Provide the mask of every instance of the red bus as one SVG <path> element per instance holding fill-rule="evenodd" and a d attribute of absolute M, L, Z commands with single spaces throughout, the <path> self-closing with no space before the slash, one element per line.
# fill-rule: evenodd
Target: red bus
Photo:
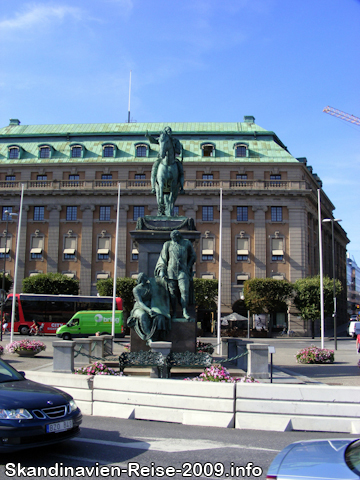
<path fill-rule="evenodd" d="M 15 310 L 14 331 L 24 335 L 28 334 L 31 326 L 34 320 L 44 324 L 43 333 L 55 334 L 58 327 L 68 322 L 77 311 L 86 310 L 112 310 L 113 297 L 89 296 L 55 295 L 48 295 L 26 294 L 16 294 L 15 305 Z M 13 295 L 9 294 L 5 302 L 3 311 L 11 316 L 12 309 Z M 122 310 L 122 299 L 116 296 L 116 310 Z"/>

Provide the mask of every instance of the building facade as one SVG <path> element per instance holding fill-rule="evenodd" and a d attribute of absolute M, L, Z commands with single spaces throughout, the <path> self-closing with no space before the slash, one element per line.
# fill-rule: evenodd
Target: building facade
<path fill-rule="evenodd" d="M 334 206 L 323 190 L 321 181 L 304 158 L 294 158 L 274 132 L 266 130 L 256 124 L 254 117 L 248 116 L 241 123 L 146 123 L 63 125 L 21 125 L 18 120 L 10 120 L 9 126 L 0 129 L 0 197 L 2 232 L 6 229 L 6 211 L 18 214 L 21 186 L 25 184 L 20 241 L 17 291 L 21 291 L 22 278 L 38 273 L 61 272 L 80 280 L 80 294 L 97 294 L 96 283 L 98 279 L 113 277 L 116 228 L 118 182 L 121 186 L 118 241 L 118 260 L 117 277 L 134 276 L 138 273 L 138 246 L 132 243 L 130 232 L 135 229 L 137 218 L 146 215 L 157 215 L 156 195 L 151 194 L 151 168 L 158 155 L 158 146 L 148 142 L 145 132 L 155 135 L 169 125 L 173 134 L 182 144 L 181 158 L 185 177 L 185 194 L 178 197 L 176 214 L 193 218 L 201 237 L 196 247 L 197 255 L 195 276 L 205 278 L 218 278 L 219 250 L 220 188 L 223 194 L 222 263 L 222 313 L 231 312 L 236 302 L 242 302 L 243 281 L 257 277 L 270 277 L 292 281 L 319 273 L 317 190 L 321 189 L 322 217 L 333 219 Z M 348 240 L 345 231 L 336 222 L 334 226 L 336 275 L 346 289 L 346 247 Z M 13 215 L 8 221 L 8 237 L 2 235 L 0 261 L 6 255 L 6 270 L 13 275 L 17 219 Z M 332 277 L 331 228 L 329 223 L 323 225 L 324 259 L 324 273 Z M 338 303 L 339 321 L 346 321 L 346 290 Z M 280 326 L 284 319 L 284 312 L 274 324 Z"/>
<path fill-rule="evenodd" d="M 348 314 L 351 315 L 360 314 L 360 268 L 357 264 L 354 258 L 350 258 L 348 254 L 347 259 L 347 290 L 348 310 Z"/>

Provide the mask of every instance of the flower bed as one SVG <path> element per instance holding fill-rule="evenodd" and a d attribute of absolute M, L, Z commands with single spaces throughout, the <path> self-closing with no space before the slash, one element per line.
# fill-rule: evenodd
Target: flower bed
<path fill-rule="evenodd" d="M 14 353 L 29 352 L 34 354 L 34 355 L 42 351 L 46 351 L 46 345 L 42 342 L 37 340 L 33 340 L 23 339 L 25 340 L 15 341 L 11 342 L 10 344 L 6 345 L 6 350 L 10 353 Z"/>
<path fill-rule="evenodd" d="M 198 376 L 191 379 L 187 377 L 185 380 L 199 381 L 204 382 L 209 382 L 232 383 L 241 382 L 246 383 L 254 383 L 254 382 L 258 383 L 259 382 L 252 377 L 248 376 L 241 378 L 233 378 L 225 367 L 221 365 L 213 365 L 205 369 L 205 371 Z"/>
<path fill-rule="evenodd" d="M 315 364 L 334 363 L 334 351 L 332 350 L 319 348 L 313 345 L 309 346 L 311 347 L 307 347 L 297 352 L 295 356 L 297 363 L 306 364 Z"/>
<path fill-rule="evenodd" d="M 76 374 L 85 375 L 106 375 L 123 376 L 123 373 L 117 372 L 113 369 L 107 366 L 101 362 L 97 361 L 89 365 L 82 367 L 76 368 L 74 373 Z"/>
<path fill-rule="evenodd" d="M 205 343 L 198 341 L 197 340 L 196 347 L 196 352 L 199 353 L 207 353 L 211 355 L 213 354 L 214 350 L 214 346 L 210 343 Z"/>

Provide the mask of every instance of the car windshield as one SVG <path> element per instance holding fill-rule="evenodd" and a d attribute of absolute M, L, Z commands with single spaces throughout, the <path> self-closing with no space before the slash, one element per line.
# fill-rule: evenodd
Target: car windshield
<path fill-rule="evenodd" d="M 7 382 L 24 380 L 24 377 L 12 367 L 3 361 L 0 360 L 0 384 L 3 383 Z"/>
<path fill-rule="evenodd" d="M 357 440 L 349 445 L 345 453 L 345 460 L 348 466 L 352 471 L 358 475 L 360 475 L 360 440 Z"/>

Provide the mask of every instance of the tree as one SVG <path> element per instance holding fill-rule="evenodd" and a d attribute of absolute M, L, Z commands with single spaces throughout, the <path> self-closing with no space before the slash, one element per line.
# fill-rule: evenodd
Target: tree
<path fill-rule="evenodd" d="M 194 287 L 195 303 L 197 307 L 206 310 L 216 310 L 217 306 L 216 301 L 218 294 L 218 280 L 213 280 L 197 278 L 194 278 Z"/>
<path fill-rule="evenodd" d="M 292 294 L 293 288 L 292 284 L 291 284 L 285 280 L 277 280 L 270 278 L 256 278 L 245 281 L 244 285 L 244 299 L 247 309 L 253 314 L 282 312 L 287 309 L 286 300 L 290 298 Z"/>
<path fill-rule="evenodd" d="M 74 295 L 78 295 L 79 289 L 79 280 L 67 277 L 68 276 L 58 273 L 49 273 L 47 274 L 38 274 L 31 277 L 24 278 L 22 283 L 23 287 L 22 289 L 23 293 L 42 294 L 48 294 L 57 295 L 61 294 Z"/>
<path fill-rule="evenodd" d="M 321 317 L 320 300 L 320 275 L 312 277 L 309 277 L 297 280 L 294 284 L 295 295 L 294 304 L 299 311 L 302 318 L 308 321 L 312 321 L 312 335 L 314 339 L 314 321 Z M 326 276 L 323 279 L 324 303 L 324 316 L 331 316 L 333 312 L 333 279 Z M 336 279 L 335 284 L 336 297 L 342 292 L 342 286 L 340 281 Z"/>
<path fill-rule="evenodd" d="M 122 278 L 117 278 L 116 289 L 116 295 L 122 298 L 123 305 L 123 309 L 128 313 L 130 313 L 132 309 L 134 304 L 133 289 L 136 285 L 136 280 L 128 277 Z M 112 277 L 107 279 L 98 280 L 96 286 L 98 291 L 101 296 L 113 296 L 113 281 Z"/>
<path fill-rule="evenodd" d="M 7 292 L 8 293 L 13 283 L 13 281 L 11 277 L 7 274 L 5 274 L 4 287 L 5 292 Z M 2 287 L 3 273 L 1 273 L 0 276 L 0 288 Z"/>

